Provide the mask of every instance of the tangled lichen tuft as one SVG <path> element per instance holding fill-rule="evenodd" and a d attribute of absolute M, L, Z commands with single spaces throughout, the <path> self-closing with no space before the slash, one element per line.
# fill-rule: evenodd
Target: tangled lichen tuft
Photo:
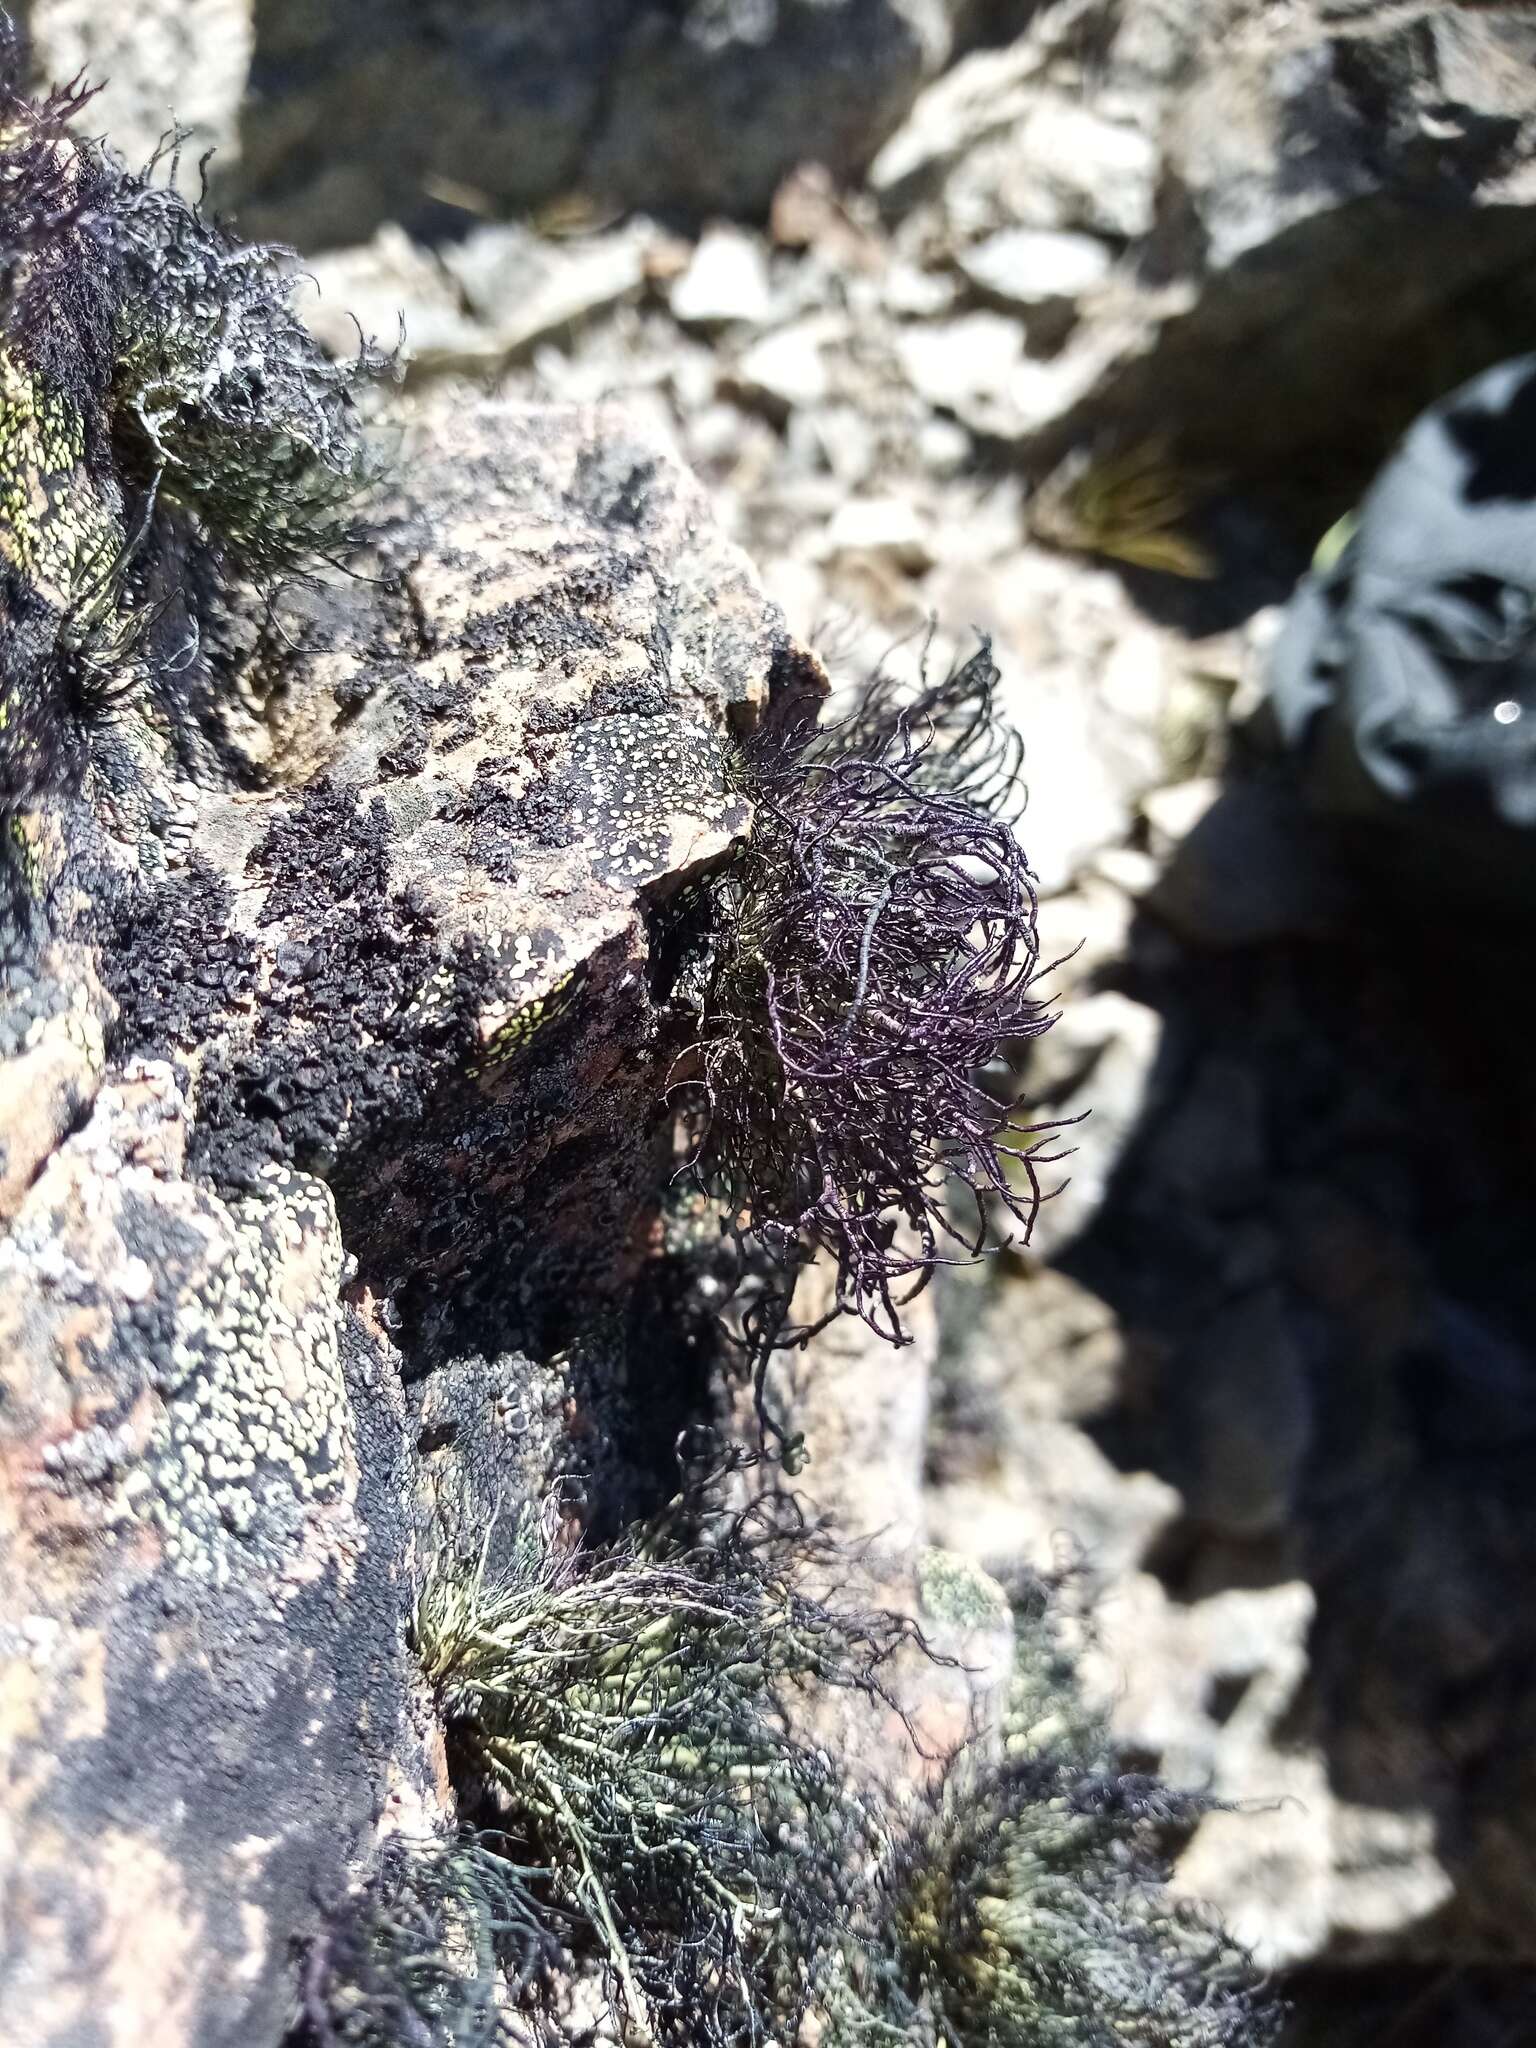
<path fill-rule="evenodd" d="M 818 727 L 814 704 L 791 705 L 741 759 L 740 774 L 756 808 L 750 840 L 711 882 L 695 910 L 699 931 L 676 987 L 697 1018 L 692 1042 L 674 1070 L 699 1184 L 722 1204 L 739 1238 L 756 1243 L 789 1277 L 812 1251 L 825 1250 L 836 1264 L 836 1300 L 895 1343 L 905 1340 L 900 1307 L 945 1259 L 971 1259 L 987 1243 L 990 1215 L 1006 1211 L 1027 1235 L 1037 1201 L 1043 1127 L 1029 1125 L 984 1085 L 983 1071 L 1007 1047 L 1043 1031 L 1050 1018 L 1032 991 L 1039 963 L 1034 882 L 1012 824 L 1019 749 L 993 714 L 996 670 L 985 641 L 966 663 L 912 695 L 879 676 L 847 719 Z"/>
<path fill-rule="evenodd" d="M 1208 1804 L 1113 1768 L 1103 1725 L 1080 1701 L 1050 1602 L 1019 1616 L 1019 1653 L 1001 1754 L 968 1743 L 946 1759 L 912 1748 L 924 1769 L 891 1783 L 870 1767 L 892 1713 L 903 1718 L 894 1657 L 930 1654 L 909 1623 L 830 1607 L 807 1589 L 826 1561 L 798 1528 L 712 1519 L 686 1537 L 671 1520 L 636 1529 L 605 1553 L 563 1548 L 553 1519 L 528 1513 L 502 1577 L 476 1567 L 433 1583 L 418 1613 L 416 1647 L 444 1711 L 461 1802 L 492 1827 L 516 1901 L 501 1917 L 524 1934 L 536 1927 L 573 1968 L 584 1954 L 601 1962 L 617 2012 L 632 2038 L 720 2047 L 797 2038 L 806 2026 L 830 2048 L 1124 2048 L 1264 2048 L 1274 2020 L 1246 1956 L 1206 1917 L 1169 1899 L 1164 1854 Z M 525 1966 L 516 1993 L 546 2005 L 547 1984 Z M 810 1731 L 836 1725 L 841 1733 L 823 1747 Z"/>
<path fill-rule="evenodd" d="M 386 1843 L 370 1881 L 346 1906 L 310 1956 L 303 1996 L 307 2048 L 491 2048 L 505 2038 L 501 2016 L 558 1963 L 560 1951 L 544 1916 L 530 1910 L 525 1881 L 540 1876 L 509 1860 L 498 1838 L 466 1833 L 442 1840 L 393 1837 Z"/>
<path fill-rule="evenodd" d="M 7 29 L 0 40 L 0 807 L 9 810 L 94 775 L 106 808 L 140 830 L 157 823 L 146 789 L 176 756 L 189 753 L 209 679 L 206 638 L 237 585 L 254 585 L 258 595 L 334 556 L 353 539 L 349 508 L 361 478 L 355 389 L 382 360 L 366 349 L 350 364 L 329 363 L 293 312 L 294 270 L 284 250 L 242 246 L 162 176 L 163 163 L 139 175 L 71 126 L 90 97 L 78 84 L 30 99 L 17 83 L 18 45 Z"/>
<path fill-rule="evenodd" d="M 1171 1792 L 1153 1779 L 1088 1770 L 1078 1762 L 1024 1752 L 991 1767 L 951 1770 L 926 1817 L 901 1844 L 885 1876 L 891 1967 L 884 2002 L 892 2019 L 960 2048 L 1111 2048 L 1130 2041 L 1153 2048 L 1253 2048 L 1271 2035 L 1271 2016 L 1257 1997 L 1250 1961 L 1204 1912 L 1168 1899 L 1159 1841 L 1197 1818 L 1202 1802 Z M 866 2014 L 857 2006 L 848 2038 L 869 2037 Z"/>
<path fill-rule="evenodd" d="M 56 348 L 68 335 L 46 330 L 64 325 L 53 317 L 63 295 L 89 287 L 89 280 L 69 276 L 70 232 L 78 227 L 89 200 L 88 187 L 83 188 L 71 127 L 91 98 L 93 92 L 78 79 L 33 100 L 24 91 L 25 43 L 9 16 L 0 9 L 0 331 L 28 343 L 37 355 L 50 340 Z"/>
<path fill-rule="evenodd" d="M 701 2045 L 790 2036 L 834 1960 L 871 1852 L 872 1815 L 851 1790 L 839 1762 L 800 1733 L 796 1720 L 818 1690 L 882 1697 L 881 1668 L 910 1629 L 898 1619 L 838 1616 L 792 1584 L 787 1546 L 773 1531 L 734 1520 L 701 1542 L 680 1542 L 666 1523 L 635 1531 L 605 1553 L 562 1550 L 552 1518 L 524 1515 L 508 1571 L 493 1582 L 481 1568 L 433 1584 L 422 1601 L 415 1634 L 424 1671 L 437 1690 L 462 1778 L 478 1789 L 487 1816 L 548 1879 L 530 1883 L 526 1896 L 600 1955 L 619 2009 L 644 2038 Z"/>
<path fill-rule="evenodd" d="M 828 2011 L 827 2048 L 869 2048 L 899 2040 L 951 2048 L 1266 2048 L 1282 2017 L 1246 1954 L 1205 1910 L 1167 1890 L 1168 1854 L 1213 1802 L 1171 1789 L 1150 1776 L 1116 1770 L 1104 1721 L 1081 1697 L 1054 1590 L 1038 1586 L 1030 1603 L 1016 1610 L 1017 1654 L 999 1754 L 957 1751 L 926 1796 L 889 1835 L 886 1856 L 866 1888 L 864 1914 Z"/>
<path fill-rule="evenodd" d="M 297 574 L 356 539 L 349 510 L 363 477 L 353 400 L 360 378 L 386 361 L 367 347 L 352 361 L 334 363 L 324 357 L 293 312 L 294 274 L 285 250 L 237 243 L 150 168 L 146 177 L 119 176 L 107 221 L 126 287 L 118 312 L 111 401 L 114 428 L 147 488 L 194 517 L 199 528 L 240 571 L 262 580 Z"/>

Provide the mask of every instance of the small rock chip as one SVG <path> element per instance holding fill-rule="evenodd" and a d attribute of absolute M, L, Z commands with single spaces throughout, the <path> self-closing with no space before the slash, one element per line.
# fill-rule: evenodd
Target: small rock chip
<path fill-rule="evenodd" d="M 919 396 L 931 406 L 955 411 L 976 398 L 993 395 L 1006 386 L 1022 361 L 1023 336 L 1017 321 L 998 313 L 980 312 L 906 331 L 897 338 L 897 348 L 906 375 Z"/>
<path fill-rule="evenodd" d="M 826 555 L 854 554 L 877 555 L 911 574 L 920 574 L 933 565 L 935 558 L 926 524 L 909 500 L 893 497 L 850 500 L 839 508 L 829 524 L 823 545 Z"/>
<path fill-rule="evenodd" d="M 771 295 L 766 259 L 758 240 L 735 227 L 715 226 L 705 231 L 685 272 L 672 288 L 669 302 L 674 317 L 684 325 L 705 327 L 764 323 L 770 315 Z"/>
<path fill-rule="evenodd" d="M 959 269 L 978 291 L 1009 306 L 1027 310 L 1059 300 L 1076 300 L 1104 282 L 1112 268 L 1112 255 L 1102 242 L 1083 234 L 1016 227 L 999 231 L 958 256 Z"/>
<path fill-rule="evenodd" d="M 745 353 L 728 381 L 732 394 L 767 411 L 772 416 L 781 419 L 796 409 L 810 409 L 825 402 L 830 392 L 830 377 L 821 346 L 823 322 L 803 321 L 765 336 Z"/>

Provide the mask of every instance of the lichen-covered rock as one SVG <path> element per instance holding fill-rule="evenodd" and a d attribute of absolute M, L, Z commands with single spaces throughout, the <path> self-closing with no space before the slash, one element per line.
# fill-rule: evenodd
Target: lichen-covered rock
<path fill-rule="evenodd" d="M 0 1019 L 0 1161 L 9 1231 L 0 1241 L 0 1717 L 4 2036 L 50 2048 L 273 2045 L 295 2012 L 298 1961 L 381 1827 L 439 1825 L 447 1811 L 439 1735 L 411 1689 L 405 1634 L 424 1558 L 566 1469 L 592 1476 L 595 1513 L 632 1446 L 617 1441 L 607 1355 L 660 1188 L 670 1043 L 658 1026 L 649 935 L 654 906 L 747 827 L 729 761 L 775 686 L 819 684 L 685 474 L 611 414 L 447 403 L 410 425 L 363 573 L 284 602 L 269 629 L 231 632 L 222 660 L 223 769 L 174 782 L 189 837 L 150 859 L 93 808 L 91 784 L 42 794 L 12 818 L 31 850 L 10 905 Z M 140 699 L 115 712 L 129 743 Z"/>
<path fill-rule="evenodd" d="M 122 1010 L 118 1043 L 146 1055 L 190 1057 L 199 1071 L 196 1158 L 218 1176 L 245 1183 L 269 1160 L 323 1173 L 335 1190 L 349 1249 L 372 1287 L 464 1275 L 489 1253 L 530 1299 L 539 1273 L 593 1276 L 593 1244 L 619 1260 L 663 1114 L 645 925 L 653 901 L 727 849 L 750 815 L 728 784 L 731 729 L 751 726 L 776 666 L 799 662 L 739 556 L 712 532 L 694 486 L 611 416 L 443 406 L 410 431 L 369 578 L 308 603 L 278 689 L 266 691 L 271 772 L 310 764 L 302 786 L 202 792 L 188 865 L 124 896 L 107 939 L 103 973 Z"/>
<path fill-rule="evenodd" d="M 400 1408 L 337 1284 L 343 1255 L 332 1204 L 320 1182 L 273 1172 L 259 1193 L 229 1200 L 186 1176 L 190 1104 L 165 1063 L 128 1063 L 101 1092 L 90 1119 L 55 1152 L 27 1193 L 0 1250 L 0 1728 L 8 1788 L 0 1808 L 6 1940 L 0 1985 L 6 2039 L 46 2044 L 276 2040 L 292 2003 L 292 1946 L 387 1802 L 393 1759 L 425 1785 L 405 1709 L 406 1522 L 402 1513 Z"/>
<path fill-rule="evenodd" d="M 10 1221 L 38 1169 L 93 1101 L 104 1065 L 106 1003 L 86 948 L 52 947 L 36 962 L 35 973 L 13 977 L 0 1016 L 0 1223 Z"/>

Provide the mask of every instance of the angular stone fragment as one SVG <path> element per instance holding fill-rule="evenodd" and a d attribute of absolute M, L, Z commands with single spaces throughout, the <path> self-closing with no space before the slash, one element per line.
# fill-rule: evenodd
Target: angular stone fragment
<path fill-rule="evenodd" d="M 674 317 L 685 326 L 709 327 L 736 324 L 761 324 L 768 316 L 772 305 L 766 261 L 756 239 L 732 227 L 717 224 L 700 241 L 689 264 L 671 290 L 670 304 Z"/>
<path fill-rule="evenodd" d="M 1113 258 L 1104 244 L 1087 235 L 1026 228 L 1002 229 L 959 255 L 960 268 L 977 290 L 1009 307 L 1028 311 L 1059 301 L 1072 301 L 1102 284 L 1110 273 Z"/>

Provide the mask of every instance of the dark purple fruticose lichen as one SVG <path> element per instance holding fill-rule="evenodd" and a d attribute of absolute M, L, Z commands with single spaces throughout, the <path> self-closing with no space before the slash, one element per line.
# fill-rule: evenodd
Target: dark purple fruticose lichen
<path fill-rule="evenodd" d="M 1027 1237 L 1038 1205 L 1047 1126 L 1026 1122 L 982 1078 L 1009 1047 L 1043 1032 L 1051 1018 L 1032 990 L 1040 968 L 1035 883 L 1015 831 L 1020 745 L 994 718 L 995 668 L 987 643 L 941 681 L 907 693 L 879 675 L 848 718 L 818 728 L 814 704 L 792 705 L 754 746 L 742 774 L 757 809 L 749 843 L 710 885 L 703 938 L 678 991 L 697 1005 L 698 1031 L 675 1071 L 699 1182 L 725 1205 L 739 1243 L 759 1249 L 787 1283 L 817 1249 L 836 1261 L 836 1309 L 850 1309 L 891 1342 L 907 1341 L 901 1310 L 941 1264 L 978 1257 L 1002 1214 Z M 796 1340 L 782 1284 L 746 1313 L 756 1347 Z"/>

